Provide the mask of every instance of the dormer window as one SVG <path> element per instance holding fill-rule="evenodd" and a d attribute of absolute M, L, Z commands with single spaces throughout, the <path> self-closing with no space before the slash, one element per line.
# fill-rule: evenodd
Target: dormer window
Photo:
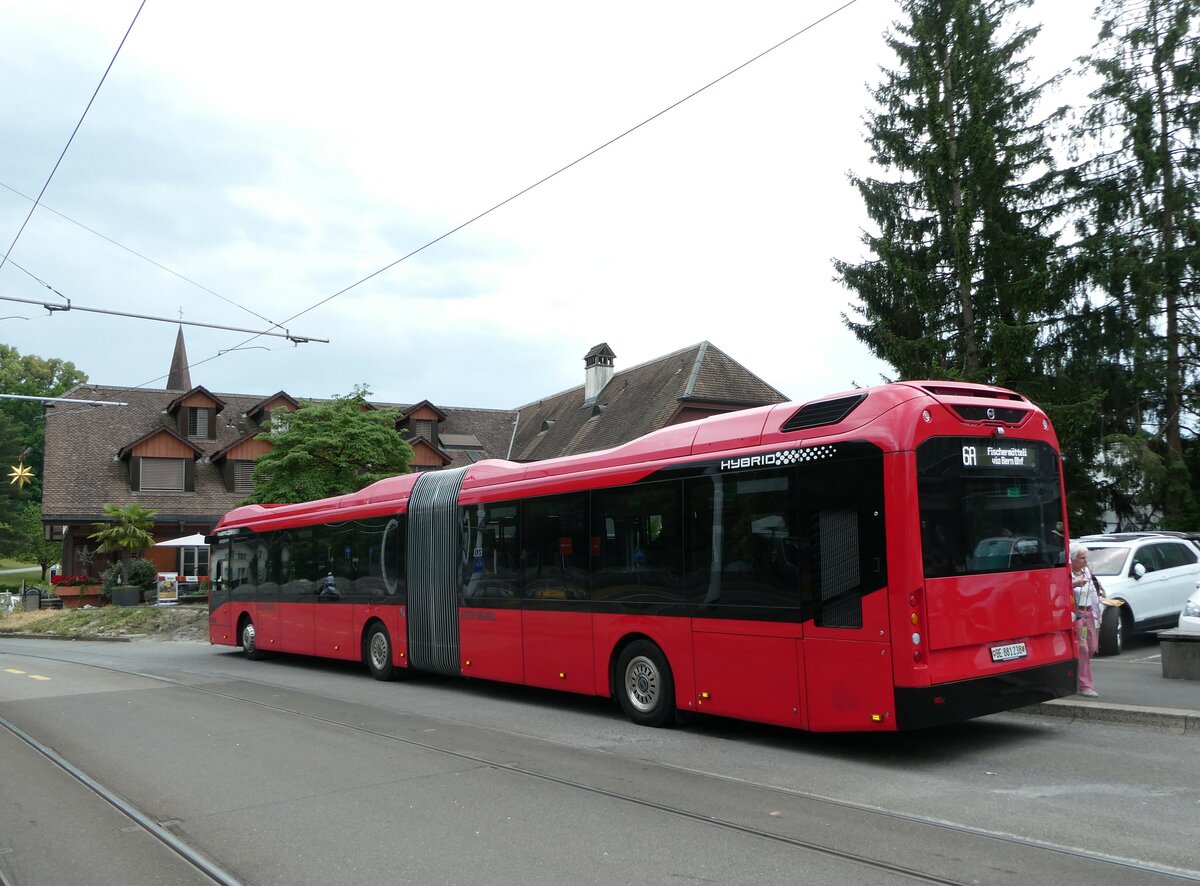
<path fill-rule="evenodd" d="M 433 438 L 435 422 L 428 419 L 412 419 L 412 430 L 413 436 L 432 442 Z"/>
<path fill-rule="evenodd" d="M 270 413 L 270 434 L 276 434 L 287 433 L 290 429 L 290 410 L 286 408 L 281 407 L 274 410 Z"/>
<path fill-rule="evenodd" d="M 215 440 L 217 435 L 217 415 L 226 407 L 223 401 L 202 387 L 196 387 L 172 401 L 164 411 L 173 417 L 180 435 L 189 440 Z"/>
<path fill-rule="evenodd" d="M 187 436 L 192 439 L 216 439 L 216 409 L 212 407 L 187 407 Z"/>

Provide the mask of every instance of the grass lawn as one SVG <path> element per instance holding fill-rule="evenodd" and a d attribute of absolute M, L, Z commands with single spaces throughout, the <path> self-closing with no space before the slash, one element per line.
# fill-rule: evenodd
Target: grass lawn
<path fill-rule="evenodd" d="M 28 583 L 40 583 L 41 573 L 40 567 L 35 564 L 31 566 L 8 558 L 0 558 L 0 588 L 9 587 L 19 588 L 23 579 Z"/>
<path fill-rule="evenodd" d="M 36 564 L 25 563 L 10 558 L 0 558 L 0 569 L 41 570 Z"/>

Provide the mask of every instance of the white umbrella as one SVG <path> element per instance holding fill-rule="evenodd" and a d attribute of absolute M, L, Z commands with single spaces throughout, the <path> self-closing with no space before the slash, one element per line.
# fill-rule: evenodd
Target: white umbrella
<path fill-rule="evenodd" d="M 155 545 L 157 547 L 207 547 L 204 534 L 196 534 L 160 542 Z"/>

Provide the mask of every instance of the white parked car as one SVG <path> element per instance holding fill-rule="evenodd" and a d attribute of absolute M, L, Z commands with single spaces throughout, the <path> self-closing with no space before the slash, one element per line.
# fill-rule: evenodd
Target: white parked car
<path fill-rule="evenodd" d="M 1196 632 L 1200 632 L 1200 589 L 1187 600 L 1178 620 L 1178 628 Z"/>
<path fill-rule="evenodd" d="M 1099 631 L 1099 655 L 1119 654 L 1126 637 L 1136 633 L 1177 626 L 1187 601 L 1200 589 L 1200 549 L 1184 537 L 1146 532 L 1088 536 L 1078 539 L 1087 547 L 1089 564 L 1109 598 L 1122 601 L 1123 606 L 1104 606 Z"/>

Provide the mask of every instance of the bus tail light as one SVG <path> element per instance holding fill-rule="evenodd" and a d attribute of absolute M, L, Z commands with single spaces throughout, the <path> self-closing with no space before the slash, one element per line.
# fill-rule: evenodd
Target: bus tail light
<path fill-rule="evenodd" d="M 912 657 L 914 664 L 924 664 L 924 656 L 922 644 L 922 635 L 919 629 L 921 624 L 920 606 L 921 602 L 921 589 L 919 588 L 909 595 L 908 601 L 912 610 L 909 620 L 913 629 L 911 636 L 913 647 Z"/>

